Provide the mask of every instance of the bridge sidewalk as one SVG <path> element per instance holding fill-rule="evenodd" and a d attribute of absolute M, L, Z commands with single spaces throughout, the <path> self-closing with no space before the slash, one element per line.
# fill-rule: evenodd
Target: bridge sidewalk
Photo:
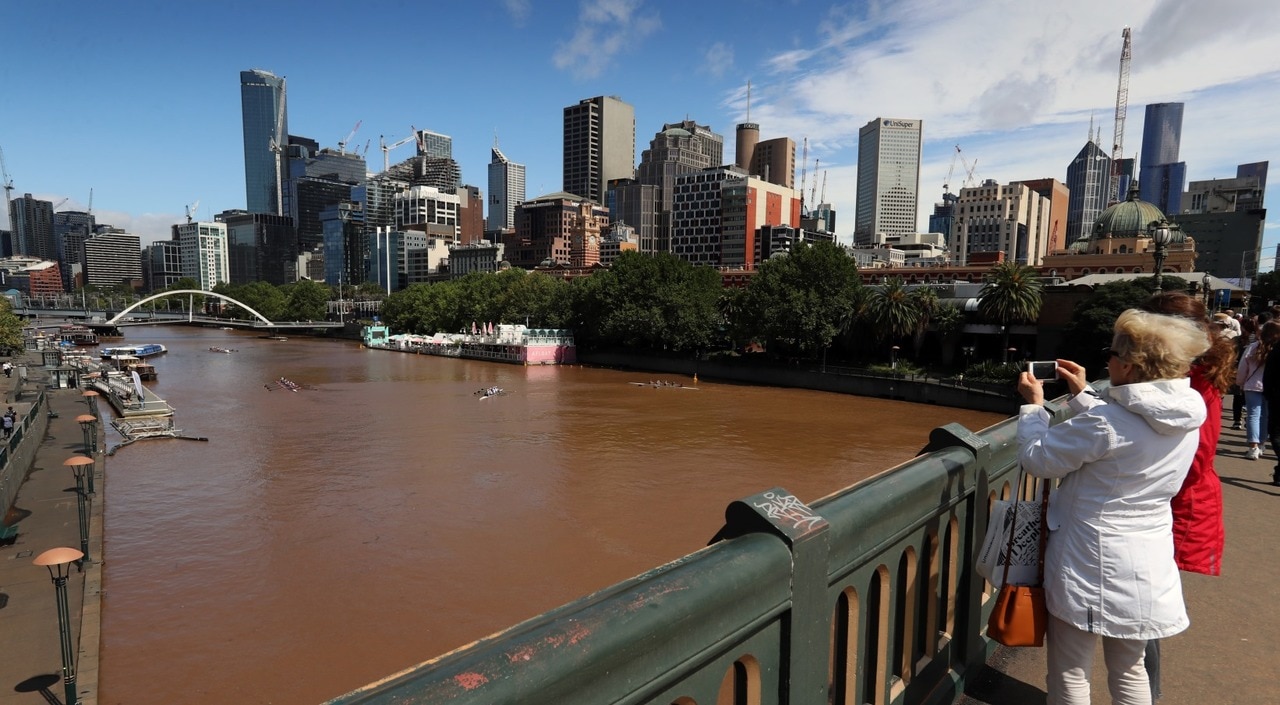
<path fill-rule="evenodd" d="M 1215 464 L 1222 481 L 1225 510 L 1226 543 L 1222 574 L 1218 577 L 1182 572 L 1184 596 L 1192 625 L 1186 632 L 1162 642 L 1162 705 L 1185 705 L 1275 702 L 1276 694 L 1275 654 L 1280 653 L 1280 556 L 1275 539 L 1280 530 L 1280 488 L 1269 484 L 1277 458 L 1269 451 L 1257 462 L 1242 457 L 1247 446 L 1242 431 L 1228 429 L 1231 411 L 1227 410 Z M 1034 705 L 1045 702 L 1045 649 L 1012 649 L 1000 647 L 957 705 Z M 1110 703 L 1100 647 L 1093 672 L 1092 703 Z"/>

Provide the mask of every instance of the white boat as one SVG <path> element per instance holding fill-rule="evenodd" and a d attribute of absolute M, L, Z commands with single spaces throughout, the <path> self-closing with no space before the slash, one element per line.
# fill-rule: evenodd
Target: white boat
<path fill-rule="evenodd" d="M 118 357 L 131 356 L 139 358 L 144 358 L 164 353 L 168 351 L 163 345 L 157 344 L 141 344 L 143 345 L 123 346 L 115 346 L 103 348 L 99 350 L 101 358 L 108 360 Z"/>

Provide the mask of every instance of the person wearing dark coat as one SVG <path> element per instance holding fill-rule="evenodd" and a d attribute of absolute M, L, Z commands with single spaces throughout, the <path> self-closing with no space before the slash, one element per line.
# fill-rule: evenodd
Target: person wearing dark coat
<path fill-rule="evenodd" d="M 1263 377 L 1263 396 L 1270 408 L 1280 409 L 1280 345 L 1272 348 L 1265 362 Z M 1272 485 L 1280 486 L 1280 412 L 1273 417 L 1269 417 L 1267 432 L 1273 451 L 1278 454 L 1278 462 L 1273 471 Z M 1264 339 L 1280 339 L 1280 321 L 1270 320 L 1265 323 L 1260 331 L 1260 336 Z"/>

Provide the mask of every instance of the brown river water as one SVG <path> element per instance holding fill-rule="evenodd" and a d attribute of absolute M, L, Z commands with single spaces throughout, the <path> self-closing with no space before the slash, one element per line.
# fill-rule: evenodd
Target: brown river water
<path fill-rule="evenodd" d="M 129 330 L 126 343 L 162 342 L 170 352 L 153 359 L 160 378 L 147 384 L 176 408 L 177 427 L 209 441 L 149 440 L 123 447 L 106 462 L 105 549 L 100 699 L 105 704 L 319 703 L 701 548 L 722 524 L 724 507 L 735 499 L 778 486 L 809 502 L 912 458 L 933 428 L 955 420 L 976 431 L 1001 419 L 998 415 L 835 394 L 700 381 L 695 389 L 637 387 L 627 382 L 663 379 L 693 384 L 691 378 L 578 367 L 525 367 L 363 349 L 357 342 L 299 338 L 273 342 L 246 332 L 166 326 Z M 269 390 L 263 385 L 284 376 L 307 387 L 301 391 Z M 481 401 L 473 392 L 493 384 L 510 393 Z M 210 345 L 236 349 L 232 354 L 209 352 Z"/>

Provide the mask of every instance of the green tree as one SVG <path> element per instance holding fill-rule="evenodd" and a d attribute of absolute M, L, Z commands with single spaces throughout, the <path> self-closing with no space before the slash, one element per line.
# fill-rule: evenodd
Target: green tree
<path fill-rule="evenodd" d="M 1001 325 L 1003 333 L 1002 345 L 1006 363 L 1009 344 L 1009 327 L 1014 323 L 1032 322 L 1038 317 L 1042 303 L 1042 283 L 1034 268 L 1014 262 L 1003 262 L 993 267 L 987 275 L 985 284 L 979 293 L 978 311 L 987 320 Z"/>
<path fill-rule="evenodd" d="M 628 252 L 622 254 L 609 269 L 597 271 L 587 278 L 591 282 L 574 283 L 572 300 L 575 308 L 575 330 L 585 333 L 578 341 L 587 344 L 689 353 L 708 348 L 720 332 L 720 314 L 717 307 L 721 286 L 719 273 L 709 267 L 696 267 L 669 254 L 649 256 Z"/>
<path fill-rule="evenodd" d="M 784 256 L 772 257 L 763 264 L 748 285 L 740 303 L 737 331 L 753 330 L 773 354 L 812 358 L 823 355 L 832 342 L 850 324 L 860 283 L 855 262 L 840 246 L 829 242 L 820 242 L 812 246 L 801 246 Z"/>
<path fill-rule="evenodd" d="M 254 282 L 236 288 L 234 292 L 226 294 L 243 303 L 273 321 L 284 320 L 286 310 L 289 304 L 288 299 L 284 292 L 278 287 L 265 282 Z M 239 309 L 233 304 L 229 305 L 234 309 Z M 252 315 L 247 313 L 243 314 L 246 318 Z"/>
<path fill-rule="evenodd" d="M 964 312 L 957 306 L 953 304 L 946 304 L 938 307 L 932 317 L 932 324 L 941 339 L 941 355 L 943 365 L 948 366 L 953 365 L 956 349 L 956 344 L 959 340 L 959 334 L 963 329 L 965 321 Z"/>
<path fill-rule="evenodd" d="M 1111 282 L 1097 287 L 1089 297 L 1078 302 L 1073 309 L 1070 321 L 1064 330 L 1060 357 L 1073 360 L 1090 368 L 1107 362 L 1102 352 L 1112 342 L 1114 322 L 1123 311 L 1141 306 L 1154 292 L 1154 277 L 1144 277 L 1137 279 Z M 1162 286 L 1164 290 L 1185 290 L 1186 282 L 1180 278 L 1164 276 Z"/>
<path fill-rule="evenodd" d="M 914 297 L 906 288 L 904 280 L 900 277 L 890 277 L 881 284 L 870 286 L 867 312 L 878 340 L 882 342 L 898 340 L 916 332 L 921 325 L 922 313 Z"/>
<path fill-rule="evenodd" d="M 1254 311 L 1259 311 L 1276 303 L 1280 303 L 1280 271 L 1272 271 L 1260 275 L 1255 279 L 1251 291 L 1251 301 L 1250 308 Z"/>
<path fill-rule="evenodd" d="M 9 351 L 9 355 L 16 351 L 21 351 L 24 347 L 23 320 L 13 313 L 12 302 L 8 297 L 0 297 L 0 350 Z"/>
<path fill-rule="evenodd" d="M 301 280 L 285 286 L 286 303 L 283 314 L 287 320 L 300 321 L 306 321 L 325 320 L 327 313 L 327 304 L 331 297 L 331 291 L 326 285 L 310 280 Z"/>

